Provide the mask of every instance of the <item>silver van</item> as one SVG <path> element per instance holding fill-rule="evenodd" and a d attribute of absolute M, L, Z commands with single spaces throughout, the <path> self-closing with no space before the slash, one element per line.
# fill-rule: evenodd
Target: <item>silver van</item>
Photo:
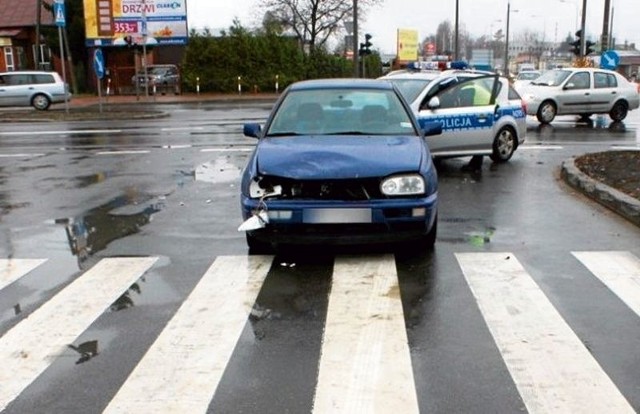
<path fill-rule="evenodd" d="M 68 86 L 64 82 L 59 74 L 55 72 L 37 71 L 13 71 L 11 72 L 0 72 L 0 107 L 5 106 L 32 106 L 36 109 L 41 110 L 47 110 L 52 103 L 59 103 L 65 101 L 65 91 L 67 95 L 67 100 L 70 100 L 71 96 Z"/>

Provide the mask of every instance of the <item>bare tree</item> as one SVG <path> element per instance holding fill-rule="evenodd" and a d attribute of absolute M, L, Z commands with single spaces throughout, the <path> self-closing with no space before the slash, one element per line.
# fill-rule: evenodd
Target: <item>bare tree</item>
<path fill-rule="evenodd" d="M 302 47 L 308 46 L 310 52 L 318 47 L 325 45 L 330 38 L 343 30 L 345 22 L 353 19 L 353 0 L 261 0 L 261 6 L 270 14 L 270 18 L 279 22 L 282 27 L 292 31 L 299 40 Z M 359 16 L 363 16 L 364 8 L 379 3 L 383 0 L 359 0 Z"/>

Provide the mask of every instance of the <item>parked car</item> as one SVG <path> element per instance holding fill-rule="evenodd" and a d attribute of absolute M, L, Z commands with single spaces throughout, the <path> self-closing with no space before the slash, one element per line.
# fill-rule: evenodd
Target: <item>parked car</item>
<path fill-rule="evenodd" d="M 616 72 L 604 69 L 590 68 L 564 68 L 547 71 L 523 89 L 522 93 L 527 103 L 527 114 L 536 116 L 539 122 L 545 124 L 551 123 L 557 115 L 580 115 L 583 119 L 587 119 L 593 114 L 608 114 L 613 121 L 622 121 L 627 115 L 628 111 L 636 109 L 640 106 L 640 98 L 636 86 L 621 75 Z"/>
<path fill-rule="evenodd" d="M 12 71 L 12 72 L 0 72 L 0 106 L 32 106 L 36 109 L 41 110 L 45 110 L 49 108 L 51 104 L 56 103 L 65 102 L 65 94 L 68 101 L 72 98 L 68 87 L 57 72 L 37 71 Z"/>
<path fill-rule="evenodd" d="M 241 211 L 244 222 L 238 230 L 245 230 L 250 251 L 263 251 L 277 245 L 318 243 L 331 245 L 407 242 L 426 247 L 434 244 L 437 230 L 437 175 L 424 135 L 440 133 L 441 127 L 435 122 L 421 130 L 412 112 L 397 90 L 390 84 L 373 80 L 355 79 L 326 79 L 297 82 L 289 86 L 278 100 L 264 127 L 254 123 L 244 125 L 244 135 L 259 139 L 243 173 L 241 183 Z"/>
<path fill-rule="evenodd" d="M 138 74 L 132 77 L 132 85 L 140 90 L 145 90 L 147 83 L 150 92 L 153 93 L 154 87 L 156 91 L 162 93 L 172 92 L 176 94 L 180 94 L 180 75 L 177 65 L 151 65 L 147 66 L 147 74 L 146 78 L 143 70 L 140 70 Z"/>
<path fill-rule="evenodd" d="M 508 79 L 489 72 L 458 70 L 448 70 L 429 80 L 422 91 L 416 95 L 404 94 L 421 125 L 427 122 L 440 122 L 443 130 L 441 135 L 428 137 L 427 141 L 432 155 L 437 158 L 483 155 L 488 155 L 495 162 L 505 162 L 509 160 L 519 145 L 524 142 L 526 131 L 526 111 L 525 104 L 520 96 L 509 83 Z M 404 76 L 385 76 L 381 78 L 397 85 Z"/>

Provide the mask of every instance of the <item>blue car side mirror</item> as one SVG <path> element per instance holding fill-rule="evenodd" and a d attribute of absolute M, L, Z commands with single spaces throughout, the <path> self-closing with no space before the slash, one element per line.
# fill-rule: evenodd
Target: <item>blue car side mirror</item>
<path fill-rule="evenodd" d="M 261 129 L 261 125 L 256 123 L 247 123 L 249 124 L 244 124 L 243 131 L 244 135 L 248 137 L 259 138 L 260 138 Z"/>
<path fill-rule="evenodd" d="M 428 136 L 439 135 L 442 133 L 442 125 L 440 122 L 436 121 L 431 121 L 433 122 L 424 122 L 422 126 L 422 131 L 424 135 L 424 136 Z"/>

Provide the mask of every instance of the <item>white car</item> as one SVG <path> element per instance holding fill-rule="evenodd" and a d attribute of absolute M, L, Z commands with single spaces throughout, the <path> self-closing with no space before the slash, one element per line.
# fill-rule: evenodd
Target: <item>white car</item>
<path fill-rule="evenodd" d="M 36 109 L 41 110 L 47 110 L 52 103 L 65 102 L 65 95 L 68 102 L 71 97 L 68 86 L 63 81 L 59 74 L 55 72 L 37 71 L 14 71 L 0 73 L 0 106 L 32 106 Z"/>
<path fill-rule="evenodd" d="M 539 122 L 545 124 L 551 123 L 557 115 L 580 115 L 583 119 L 587 119 L 593 114 L 608 114 L 612 120 L 618 122 L 623 120 L 627 115 L 628 111 L 636 109 L 640 106 L 640 97 L 636 86 L 621 75 L 616 72 L 604 69 L 592 68 L 564 68 L 547 71 L 523 89 L 522 93 L 527 105 L 527 114 L 536 116 Z"/>
<path fill-rule="evenodd" d="M 488 155 L 495 162 L 505 162 L 509 160 L 519 145 L 524 142 L 526 134 L 526 107 L 520 96 L 509 83 L 508 79 L 489 72 L 458 70 L 449 70 L 437 74 L 429 73 L 408 75 L 404 74 L 392 74 L 380 78 L 396 84 L 416 115 L 421 125 L 433 121 L 441 122 L 443 130 L 441 135 L 428 137 L 427 142 L 434 158 L 442 158 L 481 155 Z M 421 77 L 428 80 L 420 93 L 407 93 L 408 88 L 402 86 L 410 76 Z"/>
<path fill-rule="evenodd" d="M 534 80 L 538 78 L 542 73 L 536 70 L 528 70 L 524 71 L 520 71 L 513 82 L 513 86 L 519 93 L 522 92 L 524 87 L 529 84 Z"/>

